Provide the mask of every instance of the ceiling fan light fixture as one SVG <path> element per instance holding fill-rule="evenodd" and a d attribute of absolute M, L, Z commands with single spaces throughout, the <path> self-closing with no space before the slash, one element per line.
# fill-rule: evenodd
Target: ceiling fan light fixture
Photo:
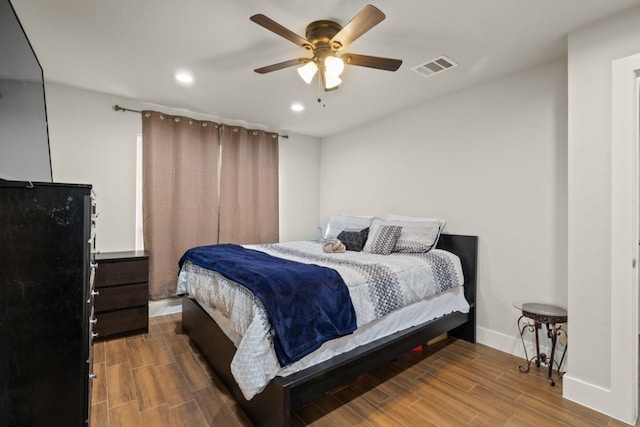
<path fill-rule="evenodd" d="M 337 88 L 342 82 L 342 81 L 338 75 L 334 75 L 327 73 L 325 73 L 325 79 L 324 83 L 325 89 L 330 89 Z"/>
<path fill-rule="evenodd" d="M 342 59 L 335 56 L 327 56 L 324 61 L 326 75 L 339 76 L 343 72 L 344 68 L 344 62 Z"/>
<path fill-rule="evenodd" d="M 297 69 L 297 71 L 301 78 L 308 84 L 310 84 L 318 69 L 317 65 L 314 61 L 310 61 L 305 64 Z"/>
<path fill-rule="evenodd" d="M 298 66 L 298 73 L 306 83 L 310 84 L 316 74 L 319 74 L 320 86 L 326 91 L 336 90 L 342 82 L 340 76 L 344 69 L 345 64 L 391 71 L 397 71 L 403 60 L 350 53 L 337 56 L 337 52 L 349 45 L 385 19 L 385 14 L 373 5 L 367 5 L 344 26 L 330 20 L 320 20 L 314 21 L 307 25 L 304 38 L 261 13 L 250 17 L 251 21 L 307 50 L 314 55 L 310 58 L 298 58 L 255 69 L 257 73 L 264 74 L 290 67 Z"/>

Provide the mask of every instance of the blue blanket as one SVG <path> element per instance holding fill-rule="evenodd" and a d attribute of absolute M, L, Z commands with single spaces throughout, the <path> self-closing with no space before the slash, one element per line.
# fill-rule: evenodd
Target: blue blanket
<path fill-rule="evenodd" d="M 274 343 L 275 351 L 282 367 L 298 360 L 320 347 L 325 341 L 352 333 L 357 328 L 355 311 L 352 304 L 347 287 L 338 272 L 332 269 L 311 264 L 306 264 L 275 257 L 259 251 L 232 244 L 221 244 L 193 248 L 188 250 L 179 261 L 180 268 L 186 260 L 203 268 L 216 271 L 253 292 L 261 301 L 268 315 L 275 332 Z"/>

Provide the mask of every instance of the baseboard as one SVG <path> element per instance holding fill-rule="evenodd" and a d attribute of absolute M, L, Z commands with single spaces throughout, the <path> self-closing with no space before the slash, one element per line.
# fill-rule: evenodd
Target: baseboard
<path fill-rule="evenodd" d="M 153 317 L 165 315 L 175 313 L 179 313 L 182 311 L 181 298 L 177 297 L 173 298 L 168 298 L 160 300 L 153 301 L 149 301 L 149 317 Z"/>
<path fill-rule="evenodd" d="M 614 397 L 614 393 L 609 389 L 582 381 L 567 374 L 563 378 L 563 397 L 567 399 L 616 419 L 620 421 L 631 425 L 635 425 L 636 420 L 631 419 L 631 415 L 620 417 L 619 414 L 624 414 L 628 412 L 628 408 L 620 406 L 619 400 Z"/>
<path fill-rule="evenodd" d="M 633 414 L 632 406 L 628 399 L 620 398 L 620 392 L 617 393 L 613 390 L 589 383 L 573 377 L 567 374 L 563 378 L 563 397 L 567 399 L 609 416 L 630 425 L 636 425 L 635 413 Z"/>
<path fill-rule="evenodd" d="M 610 416 L 612 415 L 603 411 L 602 406 L 602 402 L 608 402 L 611 398 L 611 390 L 592 384 L 582 381 L 568 374 L 563 377 L 563 397 L 590 408 Z"/>
<path fill-rule="evenodd" d="M 477 342 L 509 354 L 520 357 L 525 358 L 525 354 L 522 342 L 519 336 L 512 336 L 481 327 L 477 327 L 476 332 L 476 336 Z M 535 344 L 533 336 L 525 331 L 525 340 L 526 350 L 530 359 L 535 355 Z M 561 360 L 565 345 L 559 337 L 555 355 L 557 363 Z M 548 338 L 541 336 L 540 349 L 542 353 L 549 354 L 551 350 L 549 346 Z M 566 372 L 568 367 L 566 358 L 562 365 L 562 371 Z"/>
<path fill-rule="evenodd" d="M 477 342 L 507 353 L 524 358 L 524 352 L 522 344 L 519 337 L 515 337 L 497 332 L 489 329 L 477 326 L 476 331 L 476 336 Z M 528 347 L 527 351 L 529 351 Z"/>

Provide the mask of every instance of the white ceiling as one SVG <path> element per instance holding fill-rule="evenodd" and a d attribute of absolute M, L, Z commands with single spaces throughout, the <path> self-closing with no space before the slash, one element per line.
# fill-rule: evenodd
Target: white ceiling
<path fill-rule="evenodd" d="M 45 80 L 210 115 L 221 120 L 238 120 L 272 130 L 323 137 L 384 116 L 390 113 L 566 54 L 566 36 L 570 31 L 608 15 L 639 4 L 639 0 L 371 0 L 373 4 L 386 14 L 386 19 L 343 51 L 402 59 L 404 63 L 397 72 L 391 72 L 351 66 L 343 74 L 343 83 L 336 92 L 320 92 L 316 84 L 306 85 L 298 76 L 294 67 L 263 75 L 255 73 L 253 69 L 274 63 L 309 55 L 301 48 L 250 21 L 251 14 L 262 13 L 303 37 L 307 23 L 321 19 L 334 20 L 344 25 L 368 3 L 360 0 L 278 1 L 238 0 L 11 0 L 44 70 Z M 409 69 L 444 53 L 461 66 L 430 78 L 423 78 Z M 179 69 L 191 71 L 196 82 L 189 88 L 175 84 L 172 74 Z M 289 107 L 295 101 L 305 104 L 305 112 L 293 113 Z"/>

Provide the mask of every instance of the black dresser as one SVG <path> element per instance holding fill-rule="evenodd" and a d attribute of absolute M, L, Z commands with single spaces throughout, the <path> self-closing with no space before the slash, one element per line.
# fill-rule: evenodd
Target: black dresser
<path fill-rule="evenodd" d="M 94 246 L 93 225 L 95 209 L 91 195 L 91 186 L 42 183 L 29 183 L 0 180 L 0 426 L 84 426 L 88 425 L 92 371 L 93 300 L 91 284 L 94 273 L 92 258 Z"/>

